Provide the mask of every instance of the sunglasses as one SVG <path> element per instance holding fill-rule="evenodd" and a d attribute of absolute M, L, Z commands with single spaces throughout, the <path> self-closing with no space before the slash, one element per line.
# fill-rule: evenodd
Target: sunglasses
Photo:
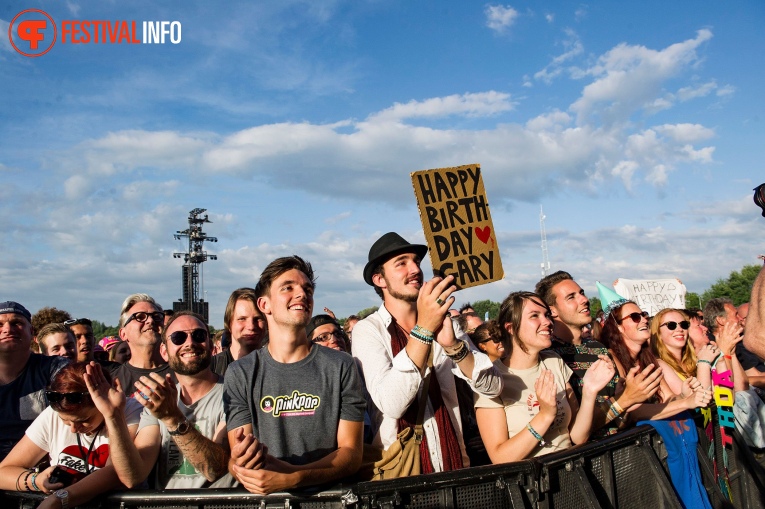
<path fill-rule="evenodd" d="M 331 341 L 333 336 L 338 339 L 344 340 L 344 336 L 342 332 L 338 331 L 332 331 L 334 332 L 329 332 L 321 334 L 313 338 L 312 341 L 313 343 L 322 342 L 327 342 Z"/>
<path fill-rule="evenodd" d="M 68 327 L 70 327 L 74 325 L 83 325 L 92 327 L 92 321 L 86 318 L 79 318 L 77 319 L 73 319 L 64 321 L 63 324 Z"/>
<path fill-rule="evenodd" d="M 179 346 L 184 344 L 189 336 L 191 336 L 192 341 L 196 343 L 204 343 L 208 337 L 208 333 L 203 329 L 195 329 L 190 333 L 183 331 L 176 331 L 170 334 L 169 337 L 170 340 L 174 345 Z"/>
<path fill-rule="evenodd" d="M 150 316 L 155 324 L 164 324 L 164 314 L 161 312 L 155 312 L 151 313 L 143 312 L 136 312 L 129 317 L 126 321 L 124 325 L 125 327 L 129 323 L 134 320 L 140 323 L 145 323 Z"/>
<path fill-rule="evenodd" d="M 640 323 L 642 318 L 648 318 L 649 314 L 644 311 L 642 312 L 634 312 L 619 319 L 617 323 L 621 324 L 626 318 L 630 318 L 634 323 Z"/>
<path fill-rule="evenodd" d="M 91 395 L 87 392 L 75 392 L 63 393 L 47 390 L 45 392 L 46 397 L 51 405 L 60 405 L 64 401 L 72 405 L 80 405 Z"/>
<path fill-rule="evenodd" d="M 676 321 L 669 321 L 660 325 L 660 327 L 666 326 L 668 330 L 673 331 L 678 327 L 678 325 L 684 330 L 688 330 L 690 326 L 690 322 L 688 321 L 674 322 Z"/>
<path fill-rule="evenodd" d="M 498 338 L 490 338 L 483 341 L 480 341 L 479 344 L 490 342 L 490 341 L 496 344 L 500 344 L 502 343 L 502 339 Z"/>

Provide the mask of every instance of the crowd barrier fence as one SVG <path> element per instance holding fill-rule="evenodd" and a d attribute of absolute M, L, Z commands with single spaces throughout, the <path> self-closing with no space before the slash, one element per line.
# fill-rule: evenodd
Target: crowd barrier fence
<path fill-rule="evenodd" d="M 640 509 L 681 508 L 666 467 L 666 450 L 660 436 L 649 426 L 640 426 L 611 437 L 537 459 L 385 481 L 340 485 L 317 493 L 297 492 L 257 496 L 243 490 L 134 490 L 110 493 L 87 504 L 86 508 L 154 509 L 167 508 L 200 509 L 293 509 L 425 509 L 438 508 L 459 509 L 486 508 L 509 509 Z M 698 420 L 699 445 L 697 451 L 705 487 L 714 509 L 765 509 L 765 477 L 764 460 L 747 447 L 738 433 L 734 433 L 734 443 L 727 448 L 727 475 L 730 497 L 725 496 L 719 482 L 723 475 L 724 456 L 719 429 L 714 425 L 714 459 L 708 458 L 711 443 Z M 33 509 L 43 498 L 40 493 L 0 492 L 3 508 Z"/>

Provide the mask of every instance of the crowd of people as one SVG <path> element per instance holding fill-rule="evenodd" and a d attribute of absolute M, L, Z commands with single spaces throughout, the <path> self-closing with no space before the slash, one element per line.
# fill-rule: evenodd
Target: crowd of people
<path fill-rule="evenodd" d="M 570 274 L 560 271 L 540 279 L 533 291 L 513 292 L 502 301 L 496 320 L 483 320 L 468 303 L 457 309 L 453 276 L 425 280 L 420 265 L 428 249 L 390 232 L 372 244 L 362 278 L 382 300 L 379 309 L 365 317 L 351 316 L 341 325 L 329 308 L 314 316 L 315 275 L 311 264 L 297 256 L 278 258 L 267 266 L 254 287 L 233 290 L 225 309 L 223 333 L 212 337 L 204 318 L 189 311 L 167 312 L 147 293 L 127 296 L 120 311 L 119 335 L 95 340 L 91 320 L 46 307 L 33 315 L 18 301 L 0 302 L 0 489 L 48 493 L 41 506 L 68 509 L 110 490 L 141 487 L 167 489 L 243 487 L 256 495 L 326 485 L 345 479 L 358 479 L 368 450 L 389 451 L 410 430 L 417 430 L 417 473 L 445 472 L 482 464 L 511 462 L 548 454 L 611 435 L 638 423 L 649 423 L 670 442 L 674 441 L 694 454 L 672 453 L 669 463 L 675 486 L 685 507 L 710 507 L 695 459 L 696 426 L 686 424 L 696 410 L 712 406 L 719 376 L 733 386 L 731 406 L 751 417 L 761 411 L 765 376 L 763 329 L 765 275 L 757 277 L 751 303 L 735 308 L 729 299 L 711 299 L 703 309 L 663 309 L 651 318 L 635 303 L 598 284 L 603 312 L 593 320 L 588 297 Z M 763 422 L 749 418 L 738 427 L 751 447 L 765 447 Z"/>

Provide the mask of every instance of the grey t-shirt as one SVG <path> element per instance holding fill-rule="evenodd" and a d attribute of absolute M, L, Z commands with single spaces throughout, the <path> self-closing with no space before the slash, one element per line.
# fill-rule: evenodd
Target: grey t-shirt
<path fill-rule="evenodd" d="M 266 347 L 256 351 L 229 365 L 226 373 L 224 398 L 228 431 L 252 423 L 254 436 L 268 447 L 269 454 L 295 465 L 307 464 L 322 458 L 337 449 L 337 428 L 340 420 L 363 422 L 365 406 L 360 380 L 353 358 L 348 354 L 314 344 L 308 356 L 298 362 L 286 364 L 275 361 Z"/>
<path fill-rule="evenodd" d="M 161 447 L 156 470 L 156 486 L 160 489 L 219 488 L 234 487 L 235 481 L 232 476 L 228 473 L 211 483 L 186 460 L 173 439 L 169 434 L 166 426 L 152 415 L 148 410 L 144 409 L 139 425 L 139 432 L 145 427 L 159 425 L 161 436 Z M 212 440 L 220 423 L 225 421 L 223 402 L 224 384 L 220 378 L 213 388 L 204 396 L 190 406 L 186 406 L 180 399 L 181 387 L 177 385 L 179 397 L 177 402 L 179 408 L 189 422 L 204 436 Z M 226 443 L 221 445 L 227 447 L 227 438 L 224 433 L 223 439 Z"/>

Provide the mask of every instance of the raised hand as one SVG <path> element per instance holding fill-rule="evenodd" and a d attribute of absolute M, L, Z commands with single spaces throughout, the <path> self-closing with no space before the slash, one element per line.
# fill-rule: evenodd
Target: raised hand
<path fill-rule="evenodd" d="M 86 372 L 84 375 L 84 379 L 91 398 L 99 412 L 106 418 L 112 418 L 117 412 L 122 413 L 125 407 L 126 399 L 118 379 L 114 380 L 114 386 L 108 382 L 99 363 L 92 361 L 86 367 Z"/>
<path fill-rule="evenodd" d="M 617 396 L 622 406 L 626 411 L 632 405 L 644 402 L 653 397 L 659 388 L 664 375 L 660 367 L 655 367 L 654 364 L 650 364 L 641 371 L 638 365 L 632 367 L 625 378 L 621 379 L 617 388 Z"/>
<path fill-rule="evenodd" d="M 454 277 L 450 275 L 445 278 L 436 277 L 424 283 L 420 289 L 417 301 L 417 309 L 418 313 L 417 322 L 420 326 L 430 331 L 437 332 L 444 322 L 444 318 L 455 298 L 452 294 L 456 290 L 456 286 L 453 285 Z"/>
<path fill-rule="evenodd" d="M 142 376 L 139 380 L 135 382 L 135 386 L 138 390 L 134 398 L 147 409 L 157 420 L 171 419 L 175 421 L 183 420 L 184 417 L 177 404 L 178 396 L 177 389 L 169 373 L 163 377 L 156 373 L 150 373 L 149 376 Z"/>
<path fill-rule="evenodd" d="M 718 346 L 714 342 L 710 342 L 710 343 L 701 348 L 697 353 L 698 359 L 712 363 L 719 356 L 720 352 Z"/>
<path fill-rule="evenodd" d="M 540 374 L 535 383 L 535 391 L 539 407 L 539 413 L 554 417 L 557 413 L 557 400 L 556 398 L 558 389 L 553 374 L 550 370 L 541 369 Z"/>
<path fill-rule="evenodd" d="M 591 366 L 587 369 L 583 378 L 583 391 L 595 395 L 609 383 L 613 377 L 615 372 L 615 368 L 612 361 L 606 355 L 601 355 L 598 360 L 591 364 Z"/>
<path fill-rule="evenodd" d="M 719 330 L 719 333 L 716 337 L 716 344 L 724 355 L 732 355 L 735 350 L 736 346 L 743 338 L 743 328 L 738 321 L 729 321 Z"/>

